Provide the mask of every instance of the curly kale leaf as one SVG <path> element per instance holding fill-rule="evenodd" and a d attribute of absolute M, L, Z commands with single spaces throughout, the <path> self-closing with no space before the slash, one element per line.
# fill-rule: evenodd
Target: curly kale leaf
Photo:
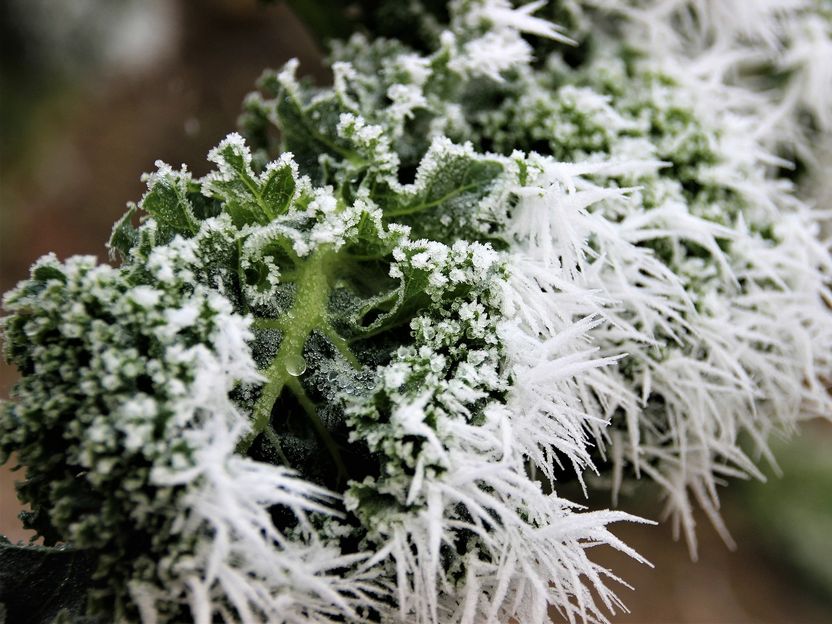
<path fill-rule="evenodd" d="M 342 162 L 340 171 L 353 170 L 357 178 L 339 182 L 341 175 L 334 176 L 335 187 L 315 188 L 289 153 L 260 169 L 245 142 L 233 134 L 208 155 L 218 168 L 196 183 L 185 170 L 176 171 L 165 165 L 147 178 L 148 190 L 139 206 L 141 225 L 127 237 L 117 225 L 111 245 L 127 239 L 135 241 L 123 270 L 138 284 L 164 280 L 171 264 L 207 288 L 220 288 L 239 312 L 254 315 L 253 353 L 266 380 L 260 389 L 245 389 L 237 398 L 251 414 L 252 431 L 240 444 L 240 449 L 309 472 L 313 466 L 297 457 L 323 453 L 330 458 L 332 469 L 319 481 L 338 490 L 347 479 L 366 475 L 367 461 L 352 461 L 352 472 L 343 459 L 344 455 L 368 457 L 368 450 L 350 440 L 339 392 L 350 386 L 370 391 L 375 367 L 387 363 L 396 348 L 411 341 L 409 322 L 438 299 L 467 300 L 472 294 L 463 281 L 443 290 L 430 280 L 449 280 L 410 259 L 438 252 L 446 246 L 417 239 L 456 240 L 460 231 L 477 232 L 472 237 L 487 238 L 488 199 L 497 196 L 506 169 L 502 162 L 475 154 L 470 148 L 437 141 L 419 166 L 414 183 L 402 186 L 395 178 L 396 160 L 382 131 L 344 113 L 332 138 L 350 151 L 352 160 Z M 218 209 L 213 214 L 191 208 L 210 202 Z M 159 204 L 180 207 L 159 211 Z"/>
<path fill-rule="evenodd" d="M 127 599 L 127 580 L 140 577 L 157 582 L 160 572 L 152 561 L 165 554 L 175 555 L 177 544 L 170 539 L 183 488 L 156 481 L 154 472 L 169 465 L 185 466 L 193 462 L 195 449 L 182 434 L 214 408 L 210 391 L 198 387 L 220 357 L 233 358 L 215 380 L 220 409 L 227 391 L 216 380 L 249 378 L 246 369 L 245 321 L 231 312 L 230 305 L 220 294 L 186 282 L 186 275 L 167 266 L 170 276 L 151 285 L 135 283 L 133 276 L 85 257 L 74 257 L 61 264 L 54 256 L 45 256 L 33 267 L 32 276 L 5 297 L 5 309 L 12 314 L 3 319 L 6 358 L 24 374 L 11 393 L 15 401 L 2 404 L 0 416 L 0 463 L 14 454 L 27 475 L 18 485 L 19 498 L 33 509 L 22 516 L 26 527 L 35 530 L 49 546 L 59 541 L 96 553 L 93 598 L 100 599 L 106 611 L 121 612 Z"/>

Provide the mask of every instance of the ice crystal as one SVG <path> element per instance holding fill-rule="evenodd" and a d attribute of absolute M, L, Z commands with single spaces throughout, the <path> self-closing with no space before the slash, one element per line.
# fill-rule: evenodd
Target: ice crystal
<path fill-rule="evenodd" d="M 726 3 L 687 0 L 614 3 L 593 0 L 553 3 L 568 28 L 553 25 L 542 1 L 515 7 L 505 0 L 451 1 L 447 28 L 421 8 L 423 47 L 359 35 L 333 46 L 333 86 L 320 88 L 297 79 L 297 61 L 265 76 L 246 102 L 241 134 L 232 133 L 207 155 L 215 169 L 200 179 L 159 162 L 143 198 L 115 226 L 110 245 L 121 267 L 46 257 L 6 300 L 6 352 L 24 375 L 0 420 L 0 451 L 28 468 L 20 494 L 34 509 L 26 523 L 51 542 L 67 541 L 95 556 L 90 613 L 156 622 L 394 621 L 437 622 L 546 621 L 552 607 L 570 621 L 603 621 L 622 606 L 607 583 L 612 574 L 589 559 L 588 548 L 604 543 L 639 558 L 609 532 L 607 524 L 633 518 L 619 512 L 587 512 L 558 494 L 562 480 L 576 478 L 585 490 L 606 482 L 616 498 L 624 479 L 649 478 L 659 485 L 671 514 L 695 550 L 694 501 L 724 535 L 717 490 L 726 477 L 757 476 L 771 433 L 789 433 L 805 415 L 832 413 L 825 381 L 832 371 L 831 259 L 819 226 L 823 217 L 784 173 L 790 155 L 811 163 L 819 158 L 807 135 L 829 127 L 828 74 L 816 56 L 829 48 L 829 12 L 808 0 Z M 764 80 L 771 67 L 784 74 L 774 87 Z"/>

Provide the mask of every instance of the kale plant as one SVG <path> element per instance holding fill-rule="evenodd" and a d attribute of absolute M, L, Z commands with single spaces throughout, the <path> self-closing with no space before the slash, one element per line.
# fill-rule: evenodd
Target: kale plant
<path fill-rule="evenodd" d="M 23 519 L 53 550 L 0 545 L 4 565 L 20 567 L 50 551 L 57 566 L 79 562 L 68 586 L 84 585 L 83 595 L 44 611 L 40 619 L 155 622 L 546 621 L 552 608 L 569 621 L 605 621 L 621 604 L 607 583 L 616 578 L 589 558 L 589 548 L 603 543 L 640 558 L 608 530 L 608 523 L 639 520 L 618 511 L 588 512 L 558 494 L 559 483 L 577 477 L 584 489 L 608 487 L 616 497 L 624 479 L 655 480 L 695 551 L 694 501 L 723 534 L 717 489 L 726 477 L 761 476 L 757 463 L 773 433 L 790 433 L 802 417 L 832 413 L 826 382 L 832 372 L 832 326 L 829 243 L 819 232 L 825 213 L 809 208 L 807 183 L 788 173 L 789 154 L 812 172 L 821 157 L 811 138 L 832 127 L 831 86 L 815 56 L 830 48 L 830 11 L 815 2 L 769 2 L 745 21 L 724 19 L 716 2 L 538 2 L 514 8 L 507 0 L 457 0 L 446 7 L 415 3 L 396 22 L 396 3 L 379 3 L 371 25 L 382 33 L 409 18 L 418 26 L 398 39 L 357 34 L 332 44 L 333 86 L 318 87 L 298 79 L 296 61 L 265 75 L 246 101 L 240 127 L 207 155 L 215 170 L 200 179 L 159 162 L 142 199 L 115 225 L 110 244 L 117 268 L 88 257 L 44 258 L 5 300 L 5 353 L 23 375 L 0 416 L 0 461 L 13 456 L 26 473 L 18 494 L 32 508 Z"/>

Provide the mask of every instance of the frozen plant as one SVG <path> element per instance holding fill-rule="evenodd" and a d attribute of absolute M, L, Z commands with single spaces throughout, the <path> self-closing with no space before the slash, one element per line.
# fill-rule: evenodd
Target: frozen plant
<path fill-rule="evenodd" d="M 782 98 L 746 83 L 689 71 L 688 46 L 715 62 L 714 46 L 753 43 L 776 61 L 780 29 L 735 30 L 709 23 L 711 3 L 631 3 L 617 27 L 604 20 L 602 2 L 513 5 L 506 0 L 460 0 L 447 5 L 448 24 L 422 6 L 421 41 L 356 36 L 333 45 L 333 86 L 315 87 L 298 79 L 296 61 L 265 75 L 247 100 L 241 126 L 207 155 L 215 169 L 200 179 L 160 162 L 142 199 L 115 225 L 110 243 L 117 269 L 88 258 L 44 258 L 5 300 L 5 353 L 24 376 L 0 414 L 0 460 L 14 456 L 27 473 L 19 494 L 33 509 L 23 520 L 50 545 L 67 543 L 69 550 L 0 546 L 6 560 L 81 561 L 68 575 L 85 589 L 68 595 L 58 618 L 154 622 L 546 622 L 554 609 L 567 621 L 603 622 L 623 606 L 609 585 L 619 579 L 590 559 L 588 549 L 604 543 L 641 559 L 606 528 L 631 516 L 616 511 L 587 511 L 558 494 L 561 481 L 577 479 L 586 491 L 642 476 L 659 484 L 671 513 L 695 548 L 693 501 L 698 502 L 722 533 L 717 488 L 728 477 L 761 476 L 756 463 L 772 433 L 790 433 L 805 415 L 832 413 L 825 381 L 832 372 L 832 324 L 829 244 L 818 232 L 823 217 L 784 175 L 788 148 L 808 154 L 803 131 L 756 132 L 786 100 L 825 124 L 814 69 L 790 84 Z M 765 19 L 821 20 L 820 42 L 828 46 L 828 15 L 812 3 L 771 3 Z M 665 57 L 638 46 L 646 14 Z M 546 9 L 565 19 L 562 27 L 545 18 Z M 795 107 L 781 117 L 803 124 Z"/>
<path fill-rule="evenodd" d="M 589 8 L 565 3 L 554 7 L 574 20 L 580 50 L 521 42 L 511 48 L 525 50 L 499 80 L 489 80 L 492 59 L 477 67 L 468 50 L 492 29 L 504 30 L 501 20 L 481 18 L 501 3 L 480 5 L 473 20 L 462 2 L 450 5 L 454 29 L 442 35 L 440 49 L 431 55 L 416 55 L 390 39 L 370 43 L 361 34 L 334 49 L 338 68 L 352 77 L 335 85 L 333 99 L 357 105 L 363 116 L 391 126 L 404 156 L 435 134 L 507 155 L 518 149 L 542 155 L 532 171 L 540 191 L 520 192 L 505 224 L 491 229 L 513 249 L 523 248 L 548 266 L 568 269 L 571 283 L 597 292 L 607 321 L 592 329 L 593 342 L 606 357 L 628 353 L 619 365 L 587 373 L 579 378 L 583 407 L 600 420 L 611 420 L 612 428 L 593 431 L 599 458 L 610 463 L 609 481 L 615 498 L 624 477 L 645 475 L 659 483 L 666 498 L 666 511 L 684 531 L 693 555 L 696 548 L 692 499 L 702 506 L 727 542 L 732 541 L 719 517 L 717 487 L 727 476 L 763 476 L 753 461 L 761 455 L 773 462 L 765 442 L 772 433 L 788 434 L 804 416 L 832 414 L 826 382 L 830 368 L 830 243 L 818 232 L 829 211 L 815 210 L 789 177 L 785 154 L 773 151 L 780 143 L 761 133 L 777 103 L 762 104 L 757 91 L 720 81 L 722 75 L 691 64 L 686 53 L 636 48 L 637 27 L 624 38 Z M 391 119 L 391 92 L 404 90 L 417 90 L 410 100 L 421 102 L 402 131 Z M 281 115 L 269 108 L 278 101 L 253 96 L 251 128 Z M 807 5 L 793 19 L 828 19 L 828 15 Z M 325 98 L 309 92 L 311 116 Z M 588 28 L 588 15 L 597 17 L 598 29 Z M 666 28 L 678 27 L 675 18 L 667 17 Z M 264 89 L 275 90 L 266 76 Z"/>

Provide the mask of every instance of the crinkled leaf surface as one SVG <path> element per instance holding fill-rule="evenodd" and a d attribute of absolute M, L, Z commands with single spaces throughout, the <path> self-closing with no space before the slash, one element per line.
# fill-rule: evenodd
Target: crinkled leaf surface
<path fill-rule="evenodd" d="M 95 566 L 95 557 L 91 552 L 69 548 L 53 548 L 30 545 L 13 545 L 0 535 L 0 608 L 0 620 L 12 624 L 50 624 L 60 613 L 69 623 L 92 622 L 84 616 L 86 601 L 86 591 Z"/>

